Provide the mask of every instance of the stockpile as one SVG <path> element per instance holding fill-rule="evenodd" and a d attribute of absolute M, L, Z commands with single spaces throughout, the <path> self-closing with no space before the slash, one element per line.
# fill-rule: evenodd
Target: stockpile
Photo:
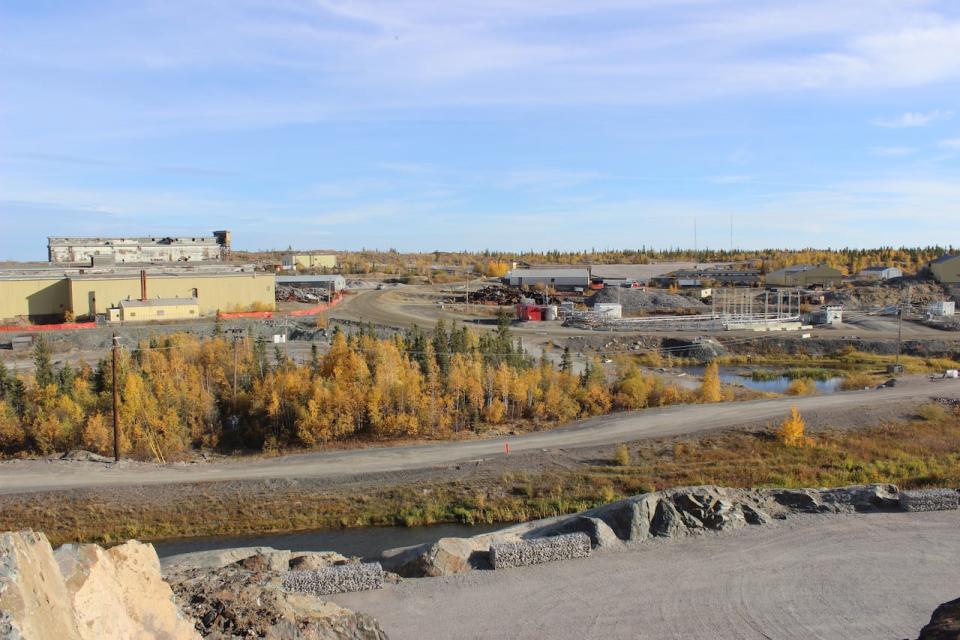
<path fill-rule="evenodd" d="M 707 311 L 708 307 L 698 300 L 692 298 L 663 291 L 607 287 L 598 291 L 594 298 L 594 303 L 618 303 L 622 305 L 624 311 L 632 312 L 659 313 L 682 311 L 686 312 L 691 310 L 701 312 Z"/>
<path fill-rule="evenodd" d="M 473 292 L 469 292 L 469 302 L 479 304 L 490 304 L 504 306 L 519 304 L 523 296 L 521 292 L 517 290 L 504 287 L 494 286 L 488 286 Z"/>
<path fill-rule="evenodd" d="M 308 303 L 317 303 L 322 301 L 326 301 L 329 297 L 329 290 L 325 288 L 297 287 L 286 285 L 277 285 L 275 297 L 277 301 L 286 301 Z"/>

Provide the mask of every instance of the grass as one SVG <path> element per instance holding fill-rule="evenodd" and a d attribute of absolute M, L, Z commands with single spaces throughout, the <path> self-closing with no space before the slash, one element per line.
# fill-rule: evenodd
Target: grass
<path fill-rule="evenodd" d="M 819 379 L 815 376 L 829 373 L 831 378 L 839 372 L 844 373 L 870 371 L 884 371 L 888 364 L 892 364 L 894 359 L 893 355 L 869 353 L 850 349 L 845 349 L 833 354 L 817 356 L 802 354 L 777 353 L 773 354 L 748 354 L 728 355 L 717 359 L 720 365 L 731 365 L 780 366 L 786 368 L 785 375 Z M 949 358 L 925 357 L 901 355 L 900 362 L 904 365 L 906 373 L 941 373 L 945 370 L 960 368 L 960 362 Z"/>
<path fill-rule="evenodd" d="M 960 414 L 933 403 L 920 407 L 916 418 L 854 431 L 828 431 L 814 434 L 808 447 L 792 447 L 783 444 L 771 434 L 733 431 L 694 438 L 656 440 L 610 448 L 609 464 L 588 463 L 539 473 L 513 472 L 466 480 L 410 482 L 406 485 L 359 490 L 353 486 L 334 487 L 302 481 L 283 484 L 262 482 L 197 484 L 184 486 L 90 490 L 0 496 L 0 530 L 31 528 L 45 532 L 54 544 L 75 541 L 94 541 L 108 544 L 130 538 L 145 540 L 187 536 L 262 534 L 285 531 L 389 525 L 414 526 L 448 522 L 475 523 L 515 522 L 576 512 L 623 497 L 663 488 L 704 484 L 738 487 L 822 487 L 887 481 L 908 489 L 932 486 L 960 487 Z"/>

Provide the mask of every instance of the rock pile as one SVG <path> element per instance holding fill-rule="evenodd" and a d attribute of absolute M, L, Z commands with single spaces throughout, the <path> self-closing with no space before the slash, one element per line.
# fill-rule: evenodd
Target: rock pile
<path fill-rule="evenodd" d="M 591 540 L 585 533 L 573 533 L 543 538 L 539 538 L 512 543 L 508 542 L 491 544 L 489 553 L 491 563 L 494 569 L 499 569 L 524 566 L 574 558 L 581 558 L 589 556 L 591 551 Z"/>
<path fill-rule="evenodd" d="M 959 493 L 950 489 L 900 493 L 895 485 L 871 484 L 828 489 L 732 489 L 713 486 L 686 487 L 634 496 L 577 514 L 521 524 L 471 538 L 445 538 L 435 543 L 384 552 L 380 559 L 386 569 L 407 577 L 451 575 L 514 562 L 513 558 L 535 552 L 546 557 L 553 544 L 565 549 L 565 535 L 576 534 L 592 549 L 608 549 L 659 538 L 682 537 L 768 524 L 795 514 L 852 513 L 903 510 L 957 509 Z"/>
<path fill-rule="evenodd" d="M 283 584 L 284 588 L 290 591 L 320 595 L 325 595 L 379 589 L 383 587 L 385 574 L 379 563 L 359 563 L 331 567 L 315 570 L 295 570 L 287 571 L 284 575 Z"/>
<path fill-rule="evenodd" d="M 247 555 L 249 549 L 241 552 L 242 558 L 224 564 L 225 556 L 219 552 L 191 554 L 192 558 L 180 558 L 169 564 L 166 573 L 182 609 L 197 620 L 198 627 L 205 638 L 224 639 L 242 637 L 252 637 L 276 640 L 295 638 L 306 640 L 384 640 L 386 636 L 375 619 L 362 613 L 356 613 L 319 599 L 310 593 L 292 592 L 287 588 L 287 577 L 292 574 L 318 575 L 326 571 L 361 566 L 356 564 L 336 564 L 342 556 L 323 553 L 292 554 L 271 549 Z M 310 570 L 288 571 L 288 565 L 318 567 Z M 297 584 L 304 587 L 311 583 L 308 579 Z M 281 561 L 285 554 L 288 560 L 286 565 Z"/>
<path fill-rule="evenodd" d="M 608 287 L 598 291 L 594 297 L 594 303 L 620 303 L 624 311 L 652 313 L 682 312 L 703 312 L 708 309 L 707 305 L 693 298 L 664 291 Z"/>
<path fill-rule="evenodd" d="M 899 503 L 902 510 L 910 512 L 950 510 L 956 510 L 960 504 L 960 493 L 951 489 L 926 489 L 928 490 L 905 491 L 900 494 Z"/>

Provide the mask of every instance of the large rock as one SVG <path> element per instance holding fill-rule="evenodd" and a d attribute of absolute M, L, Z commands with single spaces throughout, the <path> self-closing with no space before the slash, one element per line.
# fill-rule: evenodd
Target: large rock
<path fill-rule="evenodd" d="M 0 534 L 0 640 L 81 640 L 70 598 L 48 541 L 42 533 L 24 532 L 8 532 Z"/>
<path fill-rule="evenodd" d="M 822 502 L 819 491 L 812 489 L 773 489 L 765 492 L 765 494 L 778 504 L 792 511 L 807 513 L 820 513 L 833 511 L 833 509 Z"/>
<path fill-rule="evenodd" d="M 598 518 L 586 516 L 581 516 L 576 519 L 576 529 L 588 535 L 593 549 L 605 549 L 620 546 L 621 542 L 611 527 L 605 522 Z"/>
<path fill-rule="evenodd" d="M 292 555 L 290 551 L 278 550 L 271 547 L 242 547 L 185 553 L 167 557 L 160 561 L 164 571 L 182 571 L 192 569 L 218 569 L 256 555 L 265 556 L 270 564 L 278 571 L 287 569 Z M 307 555 L 299 552 L 295 555 Z"/>
<path fill-rule="evenodd" d="M 858 511 L 865 512 L 898 508 L 900 496 L 897 486 L 890 484 L 871 484 L 869 485 L 858 485 L 822 490 L 820 496 L 822 502 L 833 506 L 839 511 Z"/>
<path fill-rule="evenodd" d="M 318 552 L 293 552 L 289 561 L 288 566 L 290 570 L 321 570 L 333 566 L 338 566 L 346 564 L 350 562 L 348 558 L 336 552 L 324 551 Z"/>
<path fill-rule="evenodd" d="M 489 542 L 483 538 L 448 538 L 440 538 L 437 542 L 386 551 L 381 556 L 379 560 L 384 569 L 404 577 L 434 577 L 460 574 L 475 568 L 485 568 L 489 566 Z"/>
<path fill-rule="evenodd" d="M 942 604 L 934 611 L 929 622 L 921 631 L 918 640 L 957 640 L 960 636 L 960 597 L 958 599 Z"/>
<path fill-rule="evenodd" d="M 95 639 L 108 638 L 148 638 L 186 640 L 200 638 L 191 622 L 184 619 L 174 602 L 171 588 L 161 577 L 159 560 L 152 545 L 131 541 L 107 550 L 95 545 L 63 545 L 55 554 L 83 638 Z"/>

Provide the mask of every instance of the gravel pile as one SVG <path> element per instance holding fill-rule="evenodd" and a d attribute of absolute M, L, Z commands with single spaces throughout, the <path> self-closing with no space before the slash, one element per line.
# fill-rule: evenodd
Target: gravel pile
<path fill-rule="evenodd" d="M 572 533 L 557 536 L 527 540 L 515 543 L 496 543 L 490 546 L 490 560 L 495 570 L 499 569 L 524 566 L 574 558 L 581 558 L 589 556 L 591 551 L 591 539 L 586 533 Z"/>
<path fill-rule="evenodd" d="M 927 490 L 904 491 L 900 492 L 900 506 L 902 510 L 910 512 L 927 511 L 956 510 L 960 504 L 960 494 L 952 489 L 925 489 Z"/>
<path fill-rule="evenodd" d="M 651 313 L 683 310 L 704 311 L 709 307 L 698 300 L 692 298 L 663 291 L 620 288 L 605 288 L 598 291 L 594 298 L 594 303 L 620 303 L 624 311 L 645 312 Z"/>
<path fill-rule="evenodd" d="M 380 563 L 359 563 L 346 565 L 334 566 L 318 570 L 288 571 L 284 576 L 283 585 L 286 590 L 317 595 L 325 595 L 379 589 L 383 587 L 385 575 Z"/>

